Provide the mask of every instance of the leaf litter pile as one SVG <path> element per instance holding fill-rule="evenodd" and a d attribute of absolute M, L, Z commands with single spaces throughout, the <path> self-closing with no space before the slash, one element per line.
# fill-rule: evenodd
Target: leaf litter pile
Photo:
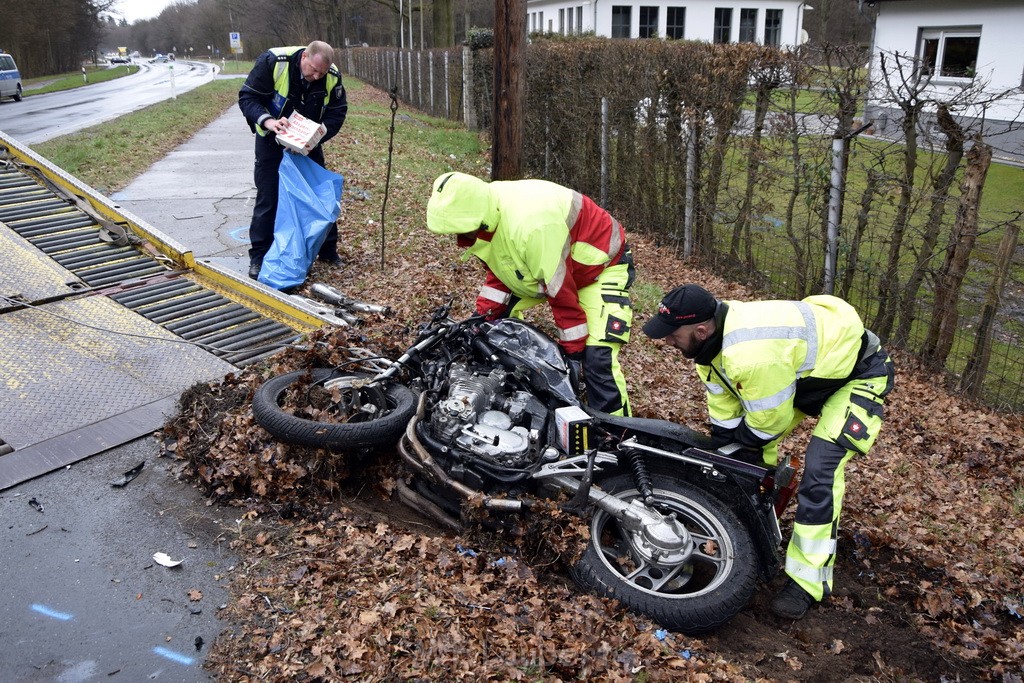
<path fill-rule="evenodd" d="M 356 298 L 392 307 L 393 316 L 366 316 L 358 329 L 316 331 L 302 345 L 215 383 L 196 385 L 180 397 L 179 413 L 164 429 L 181 461 L 181 472 L 216 504 L 240 507 L 233 551 L 240 557 L 225 615 L 234 626 L 214 643 L 207 665 L 220 680 L 468 680 L 746 681 L 759 680 L 1020 681 L 1024 660 L 1024 428 L 1018 420 L 966 402 L 942 389 L 940 378 L 897 353 L 897 384 L 886 406 L 886 423 L 873 451 L 849 463 L 834 596 L 797 623 L 775 619 L 766 608 L 780 578 L 761 588 L 748 609 L 716 633 L 698 638 L 670 632 L 611 601 L 576 592 L 565 570 L 586 541 L 586 523 L 551 504 L 540 514 L 498 527 L 471 508 L 464 531 L 450 531 L 397 502 L 396 482 L 406 475 L 394 450 L 348 454 L 277 444 L 253 420 L 249 404 L 254 390 L 268 377 L 295 369 L 337 364 L 352 345 L 395 358 L 434 308 L 454 296 L 454 316 L 468 315 L 483 272 L 472 263 L 461 263 L 452 240 L 429 235 L 421 219 L 432 176 L 410 174 L 392 185 L 389 204 L 400 219 L 388 226 L 384 269 L 380 263 L 379 201 L 348 201 L 340 227 L 343 269 L 314 268 L 310 281 L 325 282 Z M 687 360 L 637 334 L 621 355 L 636 413 L 701 426 L 707 418 L 700 387 Z M 641 235 L 631 234 L 640 282 L 665 290 L 683 282 L 700 282 L 721 298 L 752 299 L 759 295 L 686 263 Z M 346 191 L 377 197 L 387 156 L 380 154 L 379 165 L 348 170 Z M 438 156 L 438 172 L 450 169 L 480 173 L 481 159 Z M 349 101 L 381 104 L 381 94 L 363 87 Z M 803 428 L 784 447 L 801 454 L 809 433 Z M 341 146 L 372 144 L 343 131 Z M 638 306 L 635 329 L 652 314 Z M 792 510 L 782 520 L 787 539 Z"/>

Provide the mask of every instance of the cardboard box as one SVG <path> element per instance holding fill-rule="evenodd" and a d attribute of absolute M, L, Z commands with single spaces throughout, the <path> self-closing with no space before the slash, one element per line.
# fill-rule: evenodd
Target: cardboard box
<path fill-rule="evenodd" d="M 589 449 L 589 427 L 591 419 L 589 415 L 579 407 L 572 406 L 555 409 L 555 415 L 560 447 L 569 455 L 582 455 Z"/>
<path fill-rule="evenodd" d="M 326 133 L 326 126 L 321 123 L 317 123 L 294 111 L 289 118 L 289 125 L 287 131 L 276 135 L 277 142 L 289 150 L 306 156 L 311 150 L 315 148 Z"/>

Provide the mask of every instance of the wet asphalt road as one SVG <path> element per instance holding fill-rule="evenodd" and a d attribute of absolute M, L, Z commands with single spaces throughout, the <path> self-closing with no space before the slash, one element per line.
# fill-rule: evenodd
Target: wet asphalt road
<path fill-rule="evenodd" d="M 22 102 L 0 101 L 0 129 L 23 144 L 32 145 L 106 121 L 183 93 L 215 78 L 215 64 L 180 60 L 175 62 L 150 64 L 142 60 L 138 73 L 108 81 L 65 91 L 33 95 L 30 89 Z"/>
<path fill-rule="evenodd" d="M 158 440 L 148 436 L 0 492 L 0 683 L 31 681 L 74 683 L 93 681 L 162 681 L 187 683 L 210 680 L 202 665 L 216 636 L 232 626 L 218 618 L 219 607 L 228 601 L 227 582 L 239 569 L 228 548 L 235 527 L 234 509 L 209 506 L 198 491 L 174 478 L 175 463 L 163 456 Z M 160 230 L 194 249 L 197 257 L 213 257 L 240 269 L 246 268 L 247 229 L 252 197 L 252 136 L 236 107 L 155 165 L 124 191 L 125 206 Z M 142 462 L 142 473 L 120 489 L 110 484 Z M 170 570 L 152 560 L 157 551 L 183 563 Z M 10 102 L 0 104 L 0 130 L 9 124 Z M 51 96 L 28 96 L 20 105 Z"/>
<path fill-rule="evenodd" d="M 220 607 L 228 601 L 227 579 L 238 570 L 228 548 L 235 522 L 228 509 L 207 505 L 196 490 L 172 477 L 173 461 L 160 455 L 156 439 L 146 437 L 0 493 L 0 574 L 3 578 L 0 607 L 0 681 L 58 681 L 62 683 L 93 681 L 161 681 L 186 683 L 209 680 L 201 665 L 215 638 L 228 625 L 216 619 Z M 137 477 L 118 489 L 111 484 L 140 463 L 145 463 Z M 176 568 L 163 567 L 152 559 L 160 551 L 183 563 Z"/>

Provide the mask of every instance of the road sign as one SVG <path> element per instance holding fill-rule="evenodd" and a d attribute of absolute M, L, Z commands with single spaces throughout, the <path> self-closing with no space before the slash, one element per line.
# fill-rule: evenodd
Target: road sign
<path fill-rule="evenodd" d="M 230 46 L 232 48 L 242 48 L 240 33 L 236 32 L 229 32 Z"/>

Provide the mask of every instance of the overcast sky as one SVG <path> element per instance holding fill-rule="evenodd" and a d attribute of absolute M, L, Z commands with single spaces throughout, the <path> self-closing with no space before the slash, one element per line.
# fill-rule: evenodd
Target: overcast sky
<path fill-rule="evenodd" d="M 119 17 L 123 17 L 128 23 L 133 23 L 139 20 L 154 18 L 166 7 L 173 4 L 175 0 L 117 0 L 112 9 L 111 13 Z"/>

